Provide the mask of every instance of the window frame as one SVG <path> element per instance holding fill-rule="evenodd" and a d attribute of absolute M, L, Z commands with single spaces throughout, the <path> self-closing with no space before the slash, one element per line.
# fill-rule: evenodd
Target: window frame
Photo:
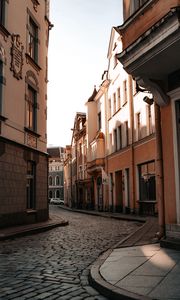
<path fill-rule="evenodd" d="M 28 33 L 28 54 L 37 64 L 38 62 L 38 31 L 39 31 L 37 23 L 35 22 L 33 18 L 29 15 Z"/>
<path fill-rule="evenodd" d="M 108 118 L 109 120 L 112 116 L 112 109 L 111 100 L 111 96 L 108 100 Z"/>
<path fill-rule="evenodd" d="M 37 92 L 29 83 L 28 86 L 28 97 L 26 113 L 26 124 L 27 128 L 35 132 L 37 131 Z M 30 96 L 30 92 L 32 93 L 32 97 Z"/>
<path fill-rule="evenodd" d="M 122 149 L 122 125 L 119 125 L 118 128 L 118 150 Z"/>
<path fill-rule="evenodd" d="M 121 90 L 119 86 L 117 89 L 117 109 L 119 110 L 121 107 Z"/>
<path fill-rule="evenodd" d="M 113 114 L 115 114 L 117 110 L 116 103 L 116 92 L 114 92 L 113 95 Z"/>
<path fill-rule="evenodd" d="M 101 130 L 102 126 L 102 120 L 101 115 L 101 111 L 99 112 L 97 118 L 98 116 L 98 131 Z"/>
<path fill-rule="evenodd" d="M 126 79 L 124 80 L 123 81 L 123 101 L 122 105 L 124 106 L 127 102 L 127 79 Z"/>

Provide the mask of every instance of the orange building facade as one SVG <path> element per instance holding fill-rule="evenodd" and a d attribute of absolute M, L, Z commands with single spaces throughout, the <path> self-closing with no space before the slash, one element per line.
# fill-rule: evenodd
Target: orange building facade
<path fill-rule="evenodd" d="M 180 28 L 179 24 L 180 0 L 169 0 L 165 1 L 159 0 L 150 0 L 148 1 L 124 1 L 124 24 L 118 28 L 121 34 L 123 47 L 122 51 L 118 54 L 118 58 L 123 65 L 124 69 L 135 79 L 140 89 L 151 92 L 155 103 L 156 151 L 155 155 L 156 159 L 156 175 L 157 189 L 156 191 L 159 210 L 159 214 L 160 236 L 166 235 L 169 239 L 176 238 L 180 239 L 180 127 L 179 123 L 180 115 L 180 62 L 179 58 L 180 48 Z"/>

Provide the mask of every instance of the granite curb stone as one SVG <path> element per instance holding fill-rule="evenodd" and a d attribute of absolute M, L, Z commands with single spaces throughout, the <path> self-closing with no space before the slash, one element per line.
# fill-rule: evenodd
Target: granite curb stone
<path fill-rule="evenodd" d="M 63 226 L 67 226 L 69 223 L 68 221 L 60 218 L 58 218 L 55 216 L 51 215 L 48 221 L 36 223 L 25 225 L 23 225 L 12 227 L 0 229 L 0 241 L 10 239 L 27 235 L 35 234 L 36 233 L 40 233 L 45 231 L 50 230 L 54 228 Z"/>

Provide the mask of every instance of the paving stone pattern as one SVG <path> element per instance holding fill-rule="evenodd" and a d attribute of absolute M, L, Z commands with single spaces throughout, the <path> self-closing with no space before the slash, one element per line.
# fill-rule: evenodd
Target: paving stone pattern
<path fill-rule="evenodd" d="M 88 282 L 88 277 L 90 266 L 102 252 L 106 250 L 121 240 L 136 229 L 140 225 L 135 222 L 123 221 L 81 214 L 63 210 L 57 207 L 51 207 L 51 209 L 56 216 L 60 216 L 69 221 L 69 225 L 65 227 L 61 227 L 42 233 L 6 241 L 0 242 L 0 300 L 22 300 L 29 299 L 38 300 L 43 299 L 52 300 L 56 299 L 67 300 L 69 299 L 78 300 L 84 299 L 89 300 L 103 300 L 107 299 L 99 294 L 96 290 L 91 287 Z"/>

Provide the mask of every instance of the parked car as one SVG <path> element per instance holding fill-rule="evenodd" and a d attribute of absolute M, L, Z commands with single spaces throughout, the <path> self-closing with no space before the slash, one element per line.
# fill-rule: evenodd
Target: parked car
<path fill-rule="evenodd" d="M 64 205 L 64 200 L 56 198 L 51 198 L 50 200 L 50 204 L 59 205 Z"/>

